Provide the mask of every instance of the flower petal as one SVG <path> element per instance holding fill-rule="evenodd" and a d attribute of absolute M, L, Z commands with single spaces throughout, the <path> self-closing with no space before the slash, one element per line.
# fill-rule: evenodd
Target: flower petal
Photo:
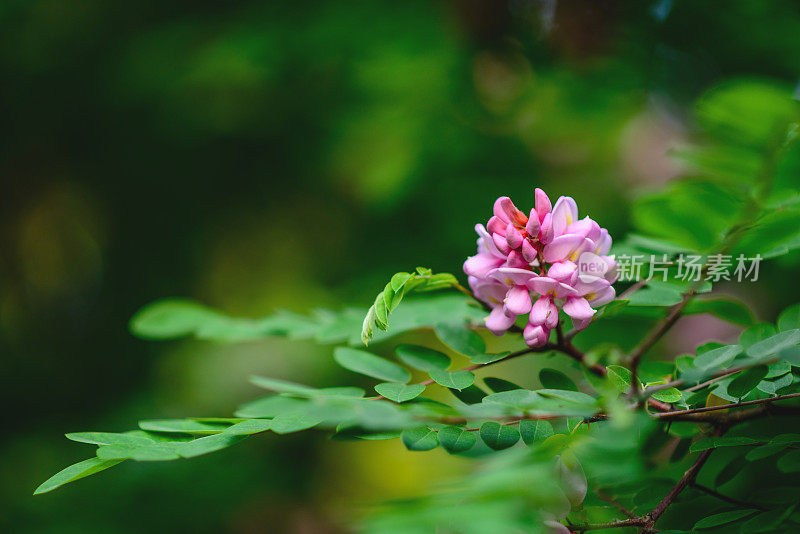
<path fill-rule="evenodd" d="M 611 286 L 609 286 L 595 293 L 590 295 L 586 295 L 585 297 L 593 308 L 596 308 L 604 305 L 614 300 L 616 296 L 615 289 Z"/>
<path fill-rule="evenodd" d="M 535 209 L 532 209 L 525 228 L 529 236 L 534 237 L 534 238 L 538 235 L 540 227 L 540 221 L 537 213 Z"/>
<path fill-rule="evenodd" d="M 506 223 L 512 223 L 519 228 L 523 228 L 527 222 L 527 218 L 522 212 L 518 210 L 509 197 L 499 197 L 495 203 L 493 209 L 494 215 L 501 219 Z"/>
<path fill-rule="evenodd" d="M 512 223 L 509 223 L 506 229 L 506 240 L 510 248 L 513 249 L 519 248 L 522 245 L 523 237 Z"/>
<path fill-rule="evenodd" d="M 500 234 L 495 233 L 491 235 L 495 245 L 501 254 L 506 255 L 509 253 L 510 249 L 506 240 L 505 236 L 501 236 Z"/>
<path fill-rule="evenodd" d="M 583 297 L 572 297 L 567 299 L 563 306 L 564 312 L 572 318 L 581 321 L 589 320 L 594 316 L 595 311 Z"/>
<path fill-rule="evenodd" d="M 487 273 L 487 276 L 492 278 L 508 286 L 523 286 L 527 292 L 527 282 L 532 278 L 536 276 L 532 271 L 524 269 L 518 268 L 501 267 L 493 270 Z"/>
<path fill-rule="evenodd" d="M 487 318 L 486 316 L 485 323 L 487 329 L 495 335 L 500 336 L 504 334 L 515 322 L 515 317 L 511 317 L 505 314 L 502 307 L 496 307 L 491 312 Z"/>
<path fill-rule="evenodd" d="M 559 283 L 554 279 L 547 277 L 539 276 L 530 279 L 527 283 L 528 288 L 541 295 L 553 294 L 557 288 Z"/>
<path fill-rule="evenodd" d="M 552 205 L 549 198 L 543 190 L 539 188 L 535 188 L 535 209 L 539 217 L 540 221 L 542 221 L 546 215 L 552 211 Z"/>
<path fill-rule="evenodd" d="M 561 196 L 557 201 L 552 210 L 554 235 L 557 237 L 564 234 L 569 225 L 578 220 L 578 212 L 576 202 L 570 197 Z"/>
<path fill-rule="evenodd" d="M 508 255 L 504 267 L 512 268 L 523 269 L 527 268 L 529 263 L 524 258 L 517 250 L 511 250 Z"/>
<path fill-rule="evenodd" d="M 529 322 L 535 325 L 541 325 L 546 323 L 550 314 L 551 314 L 553 307 L 552 298 L 548 295 L 539 297 L 532 306 L 529 317 Z M 557 308 L 556 313 L 557 315 Z"/>
<path fill-rule="evenodd" d="M 534 325 L 528 322 L 523 332 L 523 337 L 526 344 L 532 347 L 539 347 L 545 345 L 548 341 L 550 332 L 544 327 L 540 325 Z"/>
<path fill-rule="evenodd" d="M 576 234 L 568 234 L 557 237 L 549 244 L 544 247 L 543 252 L 543 258 L 545 262 L 552 263 L 569 259 L 574 255 L 578 248 L 583 246 L 586 240 L 583 236 Z"/>
<path fill-rule="evenodd" d="M 552 242 L 554 238 L 554 233 L 552 217 L 552 213 L 547 213 L 541 222 L 539 235 L 539 239 L 542 243 L 547 244 Z"/>
<path fill-rule="evenodd" d="M 531 297 L 528 289 L 524 286 L 513 286 L 507 293 L 505 301 L 505 309 L 508 314 L 512 314 L 519 315 L 529 313 L 532 306 Z"/>
<path fill-rule="evenodd" d="M 505 236 L 505 230 L 508 223 L 503 221 L 498 217 L 494 216 L 489 219 L 487 224 L 487 228 L 488 232 L 492 234 L 496 233 L 502 235 L 500 236 Z"/>
<path fill-rule="evenodd" d="M 479 278 L 485 278 L 488 272 L 501 266 L 504 262 L 504 260 L 493 255 L 484 253 L 469 257 L 464 263 L 463 268 L 465 274 Z"/>
<path fill-rule="evenodd" d="M 570 284 L 577 278 L 577 266 L 574 262 L 567 260 L 559 262 L 553 263 L 549 269 L 548 268 L 547 276 L 556 280 Z"/>
<path fill-rule="evenodd" d="M 481 224 L 477 224 L 475 227 L 476 232 L 478 233 L 483 244 L 487 251 L 499 258 L 503 258 L 506 256 L 500 252 L 500 251 L 494 243 L 492 236 L 488 233 L 486 228 Z"/>
<path fill-rule="evenodd" d="M 537 251 L 533 246 L 528 239 L 524 239 L 522 246 L 522 255 L 525 261 L 529 263 L 534 261 L 537 256 Z"/>

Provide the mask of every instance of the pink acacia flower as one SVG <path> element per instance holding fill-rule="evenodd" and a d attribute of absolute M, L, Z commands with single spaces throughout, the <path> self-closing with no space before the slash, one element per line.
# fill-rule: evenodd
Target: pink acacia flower
<path fill-rule="evenodd" d="M 535 188 L 534 207 L 527 215 L 516 207 L 509 197 L 499 197 L 493 206 L 493 215 L 485 226 L 478 224 L 475 228 L 479 236 L 477 254 L 465 260 L 464 268 L 474 295 L 492 309 L 485 321 L 487 328 L 496 335 L 501 335 L 514 325 L 518 316 L 527 315 L 528 319 L 522 335 L 529 346 L 541 346 L 547 343 L 552 329 L 558 324 L 559 308 L 571 318 L 575 328 L 583 329 L 590 323 L 597 308 L 616 298 L 612 283 L 616 280 L 616 263 L 609 253 L 612 242 L 607 230 L 588 217 L 579 220 L 577 205 L 572 197 L 560 197 L 553 205 L 542 189 Z M 600 264 L 591 274 L 581 272 L 578 261 L 587 254 L 590 260 Z"/>

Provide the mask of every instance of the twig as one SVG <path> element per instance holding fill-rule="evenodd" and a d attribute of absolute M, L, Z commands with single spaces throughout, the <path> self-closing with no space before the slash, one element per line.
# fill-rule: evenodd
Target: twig
<path fill-rule="evenodd" d="M 691 467 L 687 470 L 681 478 L 656 507 L 648 514 L 644 516 L 646 523 L 646 530 L 651 530 L 655 524 L 674 500 L 688 485 L 693 484 L 700 470 L 706 462 L 714 450 L 713 448 L 702 451 Z M 723 435 L 728 428 L 724 426 L 719 426 L 711 433 L 712 437 L 718 437 Z"/>
<path fill-rule="evenodd" d="M 718 492 L 711 488 L 693 482 L 690 486 L 719 499 L 735 505 L 762 510 L 766 510 L 766 508 L 762 506 L 753 503 L 749 503 L 738 499 L 727 496 Z"/>
<path fill-rule="evenodd" d="M 633 527 L 641 527 L 646 525 L 645 519 L 636 517 L 632 518 L 603 523 L 580 525 L 571 524 L 567 526 L 573 531 L 578 532 L 607 529 Z"/>
<path fill-rule="evenodd" d="M 646 285 L 650 280 L 646 278 L 641 280 L 640 280 L 628 288 L 619 295 L 616 300 L 623 300 L 627 299 L 634 293 Z"/>
<path fill-rule="evenodd" d="M 676 416 L 683 416 L 740 407 L 744 406 L 761 405 L 792 398 L 800 397 L 800 393 L 793 393 L 770 398 L 739 402 L 716 406 L 709 406 L 691 409 L 673 411 L 654 414 L 653 417 L 660 418 L 672 418 Z"/>
<path fill-rule="evenodd" d="M 602 491 L 596 488 L 595 493 L 600 499 L 616 508 L 630 519 L 634 519 L 638 517 L 630 511 L 619 503 L 609 495 Z"/>
<path fill-rule="evenodd" d="M 584 365 L 593 373 L 602 377 L 606 375 L 607 371 L 605 367 L 597 363 L 589 364 L 586 361 L 586 355 L 575 347 L 570 341 L 566 341 L 561 345 L 554 347 L 557 350 L 563 353 Z"/>
<path fill-rule="evenodd" d="M 635 397 L 639 393 L 638 376 L 638 368 L 642 357 L 676 322 L 685 308 L 696 293 L 696 289 L 693 288 L 684 294 L 682 300 L 671 308 L 667 315 L 663 318 L 633 350 L 628 357 L 629 367 L 632 373 L 632 392 Z"/>

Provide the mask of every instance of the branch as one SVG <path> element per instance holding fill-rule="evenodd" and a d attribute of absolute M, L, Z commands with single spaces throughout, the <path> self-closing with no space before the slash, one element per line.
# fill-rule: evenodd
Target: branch
<path fill-rule="evenodd" d="M 770 403 L 792 398 L 800 397 L 800 393 L 792 393 L 771 398 L 732 403 L 724 405 L 714 406 L 708 406 L 699 408 L 659 413 L 652 416 L 656 418 L 664 418 L 671 419 L 677 416 L 687 416 L 709 412 L 745 406 L 760 405 L 770 404 Z"/>
<path fill-rule="evenodd" d="M 685 308 L 696 293 L 696 289 L 693 288 L 684 294 L 681 302 L 673 306 L 668 313 L 648 334 L 637 347 L 636 346 L 628 357 L 629 367 L 632 373 L 632 392 L 634 396 L 638 394 L 639 385 L 638 382 L 638 367 L 642 357 L 676 322 Z"/>
<path fill-rule="evenodd" d="M 729 503 L 740 506 L 762 510 L 766 510 L 765 507 L 752 503 L 745 502 L 722 494 L 708 487 L 693 482 L 690 486 L 707 494 Z"/>
<path fill-rule="evenodd" d="M 684 392 L 691 392 L 699 390 L 715 382 L 744 370 L 763 365 L 768 365 L 779 361 L 778 357 L 765 360 L 760 360 L 749 365 L 741 366 L 716 372 L 710 375 L 712 377 L 706 381 L 685 389 Z M 678 379 L 664 384 L 655 385 L 647 388 L 642 392 L 642 396 L 647 396 L 659 391 L 675 387 L 680 387 L 687 382 L 683 379 Z"/>
<path fill-rule="evenodd" d="M 609 495 L 602 491 L 596 489 L 595 493 L 600 499 L 609 504 L 615 507 L 630 519 L 635 519 L 638 517 L 630 511 L 619 503 Z"/>
<path fill-rule="evenodd" d="M 646 526 L 645 519 L 636 517 L 632 518 L 604 523 L 577 525 L 572 524 L 568 525 L 571 531 L 582 532 L 596 530 L 632 527 L 641 527 Z"/>
<path fill-rule="evenodd" d="M 654 525 L 672 503 L 688 485 L 693 484 L 700 470 L 706 462 L 714 449 L 706 449 L 700 453 L 698 457 L 692 465 L 684 474 L 670 491 L 654 509 L 650 513 L 645 516 L 647 529 L 651 530 Z M 712 433 L 712 437 L 718 437 L 724 434 L 727 429 L 725 426 L 720 426 Z"/>

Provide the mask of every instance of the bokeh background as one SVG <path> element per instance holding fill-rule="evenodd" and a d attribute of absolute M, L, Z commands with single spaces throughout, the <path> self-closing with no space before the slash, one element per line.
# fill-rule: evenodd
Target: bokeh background
<path fill-rule="evenodd" d="M 338 533 L 376 501 L 416 494 L 421 484 L 470 469 L 470 462 L 438 452 L 414 455 L 395 441 L 363 444 L 333 442 L 314 432 L 252 440 L 220 453 L 183 462 L 127 464 L 38 498 L 30 495 L 37 485 L 59 469 L 85 457 L 90 450 L 61 436 L 67 431 L 129 429 L 142 418 L 225 415 L 258 392 L 245 378 L 253 372 L 326 385 L 359 379 L 332 365 L 329 348 L 279 339 L 235 345 L 143 342 L 127 333 L 127 320 L 143 304 L 166 295 L 191 297 L 234 314 L 260 316 L 279 308 L 305 312 L 319 306 L 368 305 L 391 273 L 421 265 L 455 273 L 474 246 L 473 224 L 488 218 L 493 200 L 503 193 L 528 206 L 535 186 L 575 197 L 580 207 L 619 237 L 629 229 L 628 204 L 638 194 L 659 188 L 682 171 L 668 151 L 693 138 L 692 101 L 707 89 L 728 78 L 765 77 L 792 86 L 800 74 L 800 5 L 790 0 L 660 1 L 564 0 L 340 2 L 9 0 L 0 3 L 0 204 L 0 398 L 3 422 L 0 444 L 0 529 L 4 532 L 232 532 Z M 766 264 L 759 287 L 730 288 L 753 303 L 764 320 L 800 298 L 790 271 Z M 515 362 L 514 374 L 535 376 L 536 368 Z"/>

